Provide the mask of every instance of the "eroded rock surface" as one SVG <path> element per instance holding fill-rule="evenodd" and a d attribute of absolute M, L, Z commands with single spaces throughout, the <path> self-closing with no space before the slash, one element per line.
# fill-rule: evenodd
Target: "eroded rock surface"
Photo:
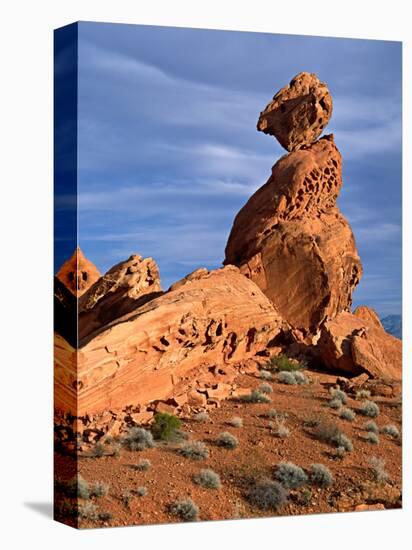
<path fill-rule="evenodd" d="M 290 83 L 278 92 L 260 115 L 257 125 L 258 130 L 275 137 L 286 150 L 293 151 L 312 144 L 321 134 L 332 114 L 332 99 L 326 84 L 322 83 L 314 73 L 301 72 L 292 79 Z"/>
<path fill-rule="evenodd" d="M 73 254 L 61 267 L 56 276 L 65 287 L 71 291 L 74 296 L 79 297 L 100 278 L 100 273 L 96 266 L 86 258 L 80 248 L 78 246 Z"/>

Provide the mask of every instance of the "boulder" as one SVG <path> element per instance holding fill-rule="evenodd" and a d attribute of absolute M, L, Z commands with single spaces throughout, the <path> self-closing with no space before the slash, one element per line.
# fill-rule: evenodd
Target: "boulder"
<path fill-rule="evenodd" d="M 322 83 L 314 73 L 301 72 L 292 79 L 289 84 L 276 93 L 272 100 L 260 114 L 257 126 L 258 130 L 275 137 L 286 150 L 293 151 L 312 144 L 321 134 L 332 114 L 332 99 L 326 84 Z"/>
<path fill-rule="evenodd" d="M 369 324 L 381 329 L 384 330 L 384 328 L 377 313 L 374 309 L 364 305 L 360 305 L 354 310 L 353 314 L 361 319 L 365 320 Z"/>
<path fill-rule="evenodd" d="M 79 297 L 100 278 L 100 273 L 96 266 L 86 258 L 80 248 L 78 246 L 73 254 L 61 267 L 57 273 L 56 276 L 60 281 L 74 296 Z"/>
<path fill-rule="evenodd" d="M 316 352 L 324 364 L 329 368 L 352 375 L 367 374 L 372 378 L 380 378 L 392 380 L 402 380 L 402 341 L 390 335 L 376 325 L 373 321 L 369 323 L 357 316 L 347 312 L 342 312 L 333 319 L 324 323 L 316 348 Z"/>

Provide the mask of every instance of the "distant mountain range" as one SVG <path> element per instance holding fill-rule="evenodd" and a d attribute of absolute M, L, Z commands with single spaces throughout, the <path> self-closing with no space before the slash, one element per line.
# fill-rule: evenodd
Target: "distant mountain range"
<path fill-rule="evenodd" d="M 402 338 L 402 319 L 401 315 L 390 315 L 381 319 L 382 324 L 387 332 L 400 339 Z"/>

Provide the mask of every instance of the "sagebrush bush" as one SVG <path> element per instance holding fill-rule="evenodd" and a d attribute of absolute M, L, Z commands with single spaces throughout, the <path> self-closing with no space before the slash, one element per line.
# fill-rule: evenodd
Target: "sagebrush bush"
<path fill-rule="evenodd" d="M 136 470 L 141 471 L 146 471 L 151 468 L 151 464 L 150 460 L 146 459 L 141 459 L 132 467 Z"/>
<path fill-rule="evenodd" d="M 148 491 L 148 489 L 144 486 L 140 486 L 136 488 L 135 493 L 137 496 L 142 497 L 147 495 Z"/>
<path fill-rule="evenodd" d="M 379 444 L 380 442 L 379 437 L 376 433 L 372 432 L 367 432 L 367 434 L 362 438 L 366 441 L 372 444 Z"/>
<path fill-rule="evenodd" d="M 369 460 L 370 468 L 371 466 L 372 473 L 376 482 L 381 483 L 388 482 L 390 478 L 388 474 L 385 469 L 385 460 L 381 458 L 375 457 L 377 456 L 372 456 Z"/>
<path fill-rule="evenodd" d="M 345 455 L 346 453 L 346 449 L 343 447 L 337 447 L 333 455 L 334 458 L 342 459 Z"/>
<path fill-rule="evenodd" d="M 96 482 L 91 486 L 90 491 L 90 496 L 94 496 L 98 498 L 100 498 L 107 495 L 109 491 L 109 485 L 102 482 Z"/>
<path fill-rule="evenodd" d="M 348 408 L 342 408 L 340 411 L 340 418 L 344 419 L 345 420 L 352 421 L 356 418 L 356 414 L 355 413 L 352 409 Z"/>
<path fill-rule="evenodd" d="M 308 383 L 308 379 L 307 378 L 304 374 L 303 372 L 296 371 L 295 373 L 294 371 L 294 376 L 295 380 L 298 385 L 304 385 Z"/>
<path fill-rule="evenodd" d="M 169 506 L 170 513 L 178 517 L 184 521 L 196 521 L 198 518 L 199 510 L 197 505 L 189 498 L 177 501 Z"/>
<path fill-rule="evenodd" d="M 174 437 L 181 426 L 181 422 L 179 418 L 174 415 L 163 412 L 160 412 L 155 415 L 153 424 L 151 428 L 151 431 L 155 439 L 164 440 L 169 440 Z"/>
<path fill-rule="evenodd" d="M 374 402 L 373 401 L 365 400 L 362 405 L 360 412 L 365 416 L 375 418 L 380 415 L 380 410 L 378 405 Z"/>
<path fill-rule="evenodd" d="M 285 487 L 291 489 L 299 487 L 307 483 L 308 479 L 306 474 L 303 469 L 296 465 L 290 462 L 285 462 L 277 465 L 275 469 L 275 476 L 277 480 Z"/>
<path fill-rule="evenodd" d="M 328 406 L 333 409 L 340 409 L 342 406 L 342 402 L 340 399 L 334 398 L 328 402 Z"/>
<path fill-rule="evenodd" d="M 238 428 L 243 426 L 243 419 L 240 417 L 235 416 L 230 419 L 228 423 L 229 424 L 234 427 L 236 427 Z"/>
<path fill-rule="evenodd" d="M 90 499 L 90 490 L 89 483 L 80 475 L 75 476 L 68 482 L 67 487 L 67 491 L 69 496 L 76 496 L 83 499 Z"/>
<path fill-rule="evenodd" d="M 260 378 L 264 380 L 272 380 L 272 374 L 268 370 L 262 369 L 264 370 L 260 370 Z"/>
<path fill-rule="evenodd" d="M 92 456 L 96 458 L 99 458 L 104 456 L 105 454 L 105 449 L 103 444 L 99 442 L 93 447 L 93 448 L 91 452 Z"/>
<path fill-rule="evenodd" d="M 198 413 L 193 417 L 194 420 L 201 423 L 202 422 L 206 422 L 210 420 L 210 418 L 207 412 L 203 411 Z"/>
<path fill-rule="evenodd" d="M 340 432 L 334 436 L 331 440 L 331 443 L 335 444 L 337 447 L 341 447 L 345 449 L 345 451 L 349 452 L 353 451 L 353 444 L 349 437 L 347 436 L 343 433 Z"/>
<path fill-rule="evenodd" d="M 290 430 L 286 427 L 285 422 L 285 420 L 281 418 L 277 418 L 274 422 L 269 422 L 269 426 L 273 434 L 274 435 L 282 439 L 289 437 L 290 433 Z"/>
<path fill-rule="evenodd" d="M 221 487 L 221 483 L 219 474 L 210 469 L 203 469 L 196 473 L 193 477 L 193 481 L 197 484 L 203 487 L 211 489 L 217 489 Z"/>
<path fill-rule="evenodd" d="M 382 427 L 381 432 L 384 434 L 388 435 L 393 438 L 396 439 L 397 439 L 400 437 L 400 433 L 398 429 L 395 425 L 391 424 L 393 425 L 386 425 Z"/>
<path fill-rule="evenodd" d="M 361 399 L 368 399 L 371 397 L 371 393 L 369 390 L 361 389 L 356 392 L 356 399 L 360 400 Z"/>
<path fill-rule="evenodd" d="M 97 506 L 93 503 L 89 501 L 83 504 L 79 505 L 78 510 L 78 514 L 81 519 L 95 520 L 98 519 L 98 510 Z"/>
<path fill-rule="evenodd" d="M 324 421 L 320 421 L 315 427 L 314 436 L 320 441 L 331 443 L 334 437 L 336 437 L 340 432 L 339 427 L 335 424 L 330 422 Z"/>
<path fill-rule="evenodd" d="M 179 447 L 178 452 L 184 456 L 185 458 L 189 458 L 195 460 L 206 460 L 209 456 L 209 450 L 204 442 L 200 441 L 189 441 L 184 443 Z"/>
<path fill-rule="evenodd" d="M 229 432 L 224 432 L 220 433 L 216 441 L 218 445 L 232 450 L 238 447 L 239 443 L 238 439 L 232 434 Z"/>
<path fill-rule="evenodd" d="M 342 404 L 346 404 L 348 399 L 348 397 L 346 393 L 342 390 L 338 388 L 332 388 L 331 387 L 330 392 L 331 399 L 336 399 L 340 400 Z"/>
<path fill-rule="evenodd" d="M 278 510 L 287 502 L 287 493 L 284 487 L 278 482 L 267 479 L 257 482 L 247 494 L 247 500 L 254 506 L 262 510 Z"/>
<path fill-rule="evenodd" d="M 282 371 L 277 374 L 276 379 L 278 382 L 289 385 L 302 385 L 307 383 L 307 379 L 303 373 L 298 371 L 292 372 L 294 371 Z"/>
<path fill-rule="evenodd" d="M 379 429 L 377 425 L 374 421 L 369 421 L 364 424 L 364 429 L 367 431 L 377 434 L 379 433 Z"/>
<path fill-rule="evenodd" d="M 109 521 L 109 520 L 113 519 L 113 515 L 109 512 L 100 512 L 98 515 L 98 519 L 105 522 L 105 521 Z"/>
<path fill-rule="evenodd" d="M 334 480 L 333 475 L 327 467 L 322 464 L 312 464 L 310 468 L 309 477 L 312 484 L 322 487 L 327 487 L 333 484 Z"/>
<path fill-rule="evenodd" d="M 267 413 L 267 417 L 270 418 L 277 418 L 278 416 L 278 412 L 274 409 L 270 409 Z"/>
<path fill-rule="evenodd" d="M 143 428 L 133 427 L 129 431 L 123 442 L 126 447 L 127 448 L 132 451 L 140 451 L 154 446 L 153 436 L 151 432 Z"/>
<path fill-rule="evenodd" d="M 270 403 L 271 399 L 265 394 L 256 389 L 251 391 L 251 393 L 246 395 L 242 395 L 239 399 L 243 402 L 250 403 Z"/>
<path fill-rule="evenodd" d="M 274 392 L 273 391 L 273 389 L 271 385 L 267 383 L 263 383 L 259 386 L 258 391 L 259 391 L 266 394 Z"/>

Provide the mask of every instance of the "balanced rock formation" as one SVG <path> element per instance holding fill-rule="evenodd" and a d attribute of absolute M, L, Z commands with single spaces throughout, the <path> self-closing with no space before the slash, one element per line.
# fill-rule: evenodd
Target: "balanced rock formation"
<path fill-rule="evenodd" d="M 131 255 L 128 260 L 118 263 L 92 285 L 80 298 L 78 307 L 79 323 L 79 340 L 83 340 L 86 336 L 103 327 L 113 320 L 118 318 L 148 301 L 162 294 L 159 271 L 156 262 L 151 258 L 143 258 L 139 255 Z"/>
<path fill-rule="evenodd" d="M 261 353 L 266 353 L 267 348 L 275 345 L 286 327 L 273 305 L 253 282 L 244 277 L 236 267 L 229 266 L 212 272 L 203 270 L 195 276 L 188 276 L 172 290 L 130 309 L 115 319 L 105 322 L 104 308 L 112 309 L 111 290 L 109 286 L 107 303 L 102 295 L 93 307 L 83 314 L 92 314 L 94 308 L 101 307 L 99 328 L 80 339 L 78 351 L 72 347 L 59 336 L 56 340 L 56 408 L 79 416 L 159 400 L 166 400 L 186 392 L 192 400 L 195 396 L 190 386 L 192 381 L 213 369 L 223 369 Z M 226 389 L 217 387 L 216 396 Z M 94 291 L 90 288 L 90 296 L 95 296 Z M 80 315 L 80 324 L 85 321 Z M 78 365 L 73 369 L 73 360 Z M 67 411 L 70 406 L 76 410 Z"/>
<path fill-rule="evenodd" d="M 86 258 L 80 248 L 78 246 L 73 254 L 61 267 L 56 276 L 64 286 L 70 290 L 74 296 L 79 297 L 92 285 L 100 278 L 100 274 L 96 266 Z"/>
<path fill-rule="evenodd" d="M 353 289 L 360 280 L 362 269 L 351 228 L 337 206 L 336 201 L 342 185 L 342 159 L 331 134 L 312 144 L 308 144 L 309 134 L 298 125 L 295 129 L 296 136 L 301 135 L 305 147 L 283 157 L 273 166 L 271 176 L 264 186 L 258 189 L 236 216 L 226 247 L 224 265 L 232 264 L 238 266 L 243 273 L 257 284 L 270 299 L 284 319 L 303 337 L 317 333 L 322 322 L 351 307 Z M 301 97 L 302 102 L 306 96 L 304 90 Z"/>
<path fill-rule="evenodd" d="M 326 84 L 320 82 L 315 74 L 303 72 L 295 76 L 288 85 L 280 90 L 261 113 L 257 125 L 257 129 L 267 134 L 275 136 L 281 145 L 288 151 L 294 151 L 312 143 L 319 137 L 327 124 L 332 114 L 332 99 Z"/>
<path fill-rule="evenodd" d="M 320 337 L 316 347 L 316 352 L 324 364 L 328 367 L 350 375 L 358 375 L 366 372 L 370 377 L 394 380 L 402 380 L 402 342 L 389 334 L 377 323 L 372 311 L 362 305 L 362 316 L 357 315 L 346 312 L 342 312 L 333 319 L 325 322 L 322 328 Z M 367 310 L 371 312 L 369 316 Z"/>

